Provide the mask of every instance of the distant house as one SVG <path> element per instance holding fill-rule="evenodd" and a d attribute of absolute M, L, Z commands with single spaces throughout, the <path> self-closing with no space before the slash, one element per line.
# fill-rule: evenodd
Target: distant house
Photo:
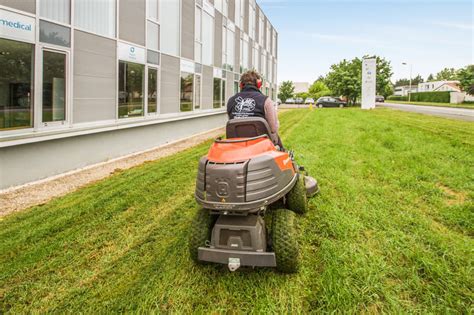
<path fill-rule="evenodd" d="M 461 92 L 460 83 L 459 81 L 434 81 L 430 82 L 418 83 L 418 92 L 431 92 L 442 91 L 457 92 Z"/>
<path fill-rule="evenodd" d="M 309 90 L 309 86 L 311 85 L 307 82 L 296 82 L 294 83 L 295 89 L 295 93 L 307 93 Z"/>
<path fill-rule="evenodd" d="M 416 85 L 412 85 L 410 89 L 410 86 L 408 85 L 404 86 L 399 86 L 394 88 L 394 95 L 397 96 L 408 96 L 408 93 L 414 93 L 418 92 L 418 86 Z"/>

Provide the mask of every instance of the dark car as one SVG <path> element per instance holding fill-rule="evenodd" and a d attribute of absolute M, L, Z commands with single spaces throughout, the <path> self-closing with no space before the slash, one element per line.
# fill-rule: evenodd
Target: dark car
<path fill-rule="evenodd" d="M 326 107 L 338 107 L 342 108 L 348 105 L 347 104 L 345 101 L 344 101 L 338 98 L 330 97 L 322 97 L 317 100 L 316 104 L 319 108 Z"/>
<path fill-rule="evenodd" d="M 382 104 L 385 100 L 385 98 L 383 96 L 377 95 L 375 99 L 376 102 L 381 102 Z"/>

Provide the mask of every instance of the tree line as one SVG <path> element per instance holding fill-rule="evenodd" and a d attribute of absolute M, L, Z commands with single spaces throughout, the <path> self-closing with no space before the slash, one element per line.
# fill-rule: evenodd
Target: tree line
<path fill-rule="evenodd" d="M 287 99 L 296 97 L 317 99 L 324 96 L 341 96 L 346 98 L 348 102 L 354 104 L 361 97 L 362 77 L 362 62 L 364 58 L 356 58 L 349 60 L 345 59 L 338 63 L 331 66 L 329 73 L 325 76 L 320 76 L 310 87 L 308 93 L 301 93 L 295 94 L 295 88 L 292 81 L 283 81 L 280 87 L 278 97 L 282 102 L 286 102 Z M 393 83 L 391 81 L 391 76 L 393 75 L 391 62 L 382 57 L 374 56 L 377 64 L 376 79 L 376 93 L 385 97 L 393 95 L 394 87 L 408 85 L 410 80 L 408 79 L 400 79 Z M 442 80 L 456 80 L 460 81 L 461 88 L 469 94 L 474 95 L 474 65 L 469 65 L 461 69 L 446 68 L 442 70 L 435 75 L 430 74 L 426 82 Z M 414 86 L 425 81 L 420 74 L 411 79 Z"/>

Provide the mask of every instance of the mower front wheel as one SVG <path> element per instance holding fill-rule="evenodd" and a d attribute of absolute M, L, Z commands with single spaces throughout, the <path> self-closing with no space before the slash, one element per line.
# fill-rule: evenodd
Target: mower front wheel
<path fill-rule="evenodd" d="M 215 218 L 210 214 L 209 210 L 201 208 L 196 214 L 192 222 L 190 235 L 189 242 L 189 250 L 191 258 L 196 262 L 199 262 L 198 257 L 198 248 L 201 247 L 206 246 L 206 243 L 211 240 L 211 234 L 213 225 L 215 222 Z"/>
<path fill-rule="evenodd" d="M 305 176 L 302 174 L 298 174 L 298 178 L 296 183 L 290 191 L 287 196 L 287 204 L 288 208 L 298 214 L 305 214 L 308 210 L 309 206 L 308 205 L 307 195 L 305 181 Z"/>
<path fill-rule="evenodd" d="M 278 271 L 285 273 L 294 273 L 298 271 L 299 265 L 299 248 L 296 236 L 295 219 L 295 215 L 292 211 L 285 209 L 276 209 L 272 216 L 272 227 L 271 231 L 273 251 L 275 252 L 277 266 L 276 267 Z"/>

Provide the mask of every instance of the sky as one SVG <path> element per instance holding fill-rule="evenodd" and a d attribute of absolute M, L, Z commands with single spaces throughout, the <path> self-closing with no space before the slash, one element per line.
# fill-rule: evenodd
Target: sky
<path fill-rule="evenodd" d="M 328 73 L 331 65 L 342 60 L 367 55 L 378 55 L 391 61 L 393 72 L 392 81 L 402 78 L 408 78 L 410 74 L 410 67 L 401 64 L 405 62 L 412 65 L 414 77 L 420 73 L 425 80 L 430 73 L 435 74 L 445 67 L 460 68 L 474 63 L 474 0 L 256 0 L 279 34 L 278 81 L 291 80 L 295 82 L 312 82 L 320 76 Z"/>

